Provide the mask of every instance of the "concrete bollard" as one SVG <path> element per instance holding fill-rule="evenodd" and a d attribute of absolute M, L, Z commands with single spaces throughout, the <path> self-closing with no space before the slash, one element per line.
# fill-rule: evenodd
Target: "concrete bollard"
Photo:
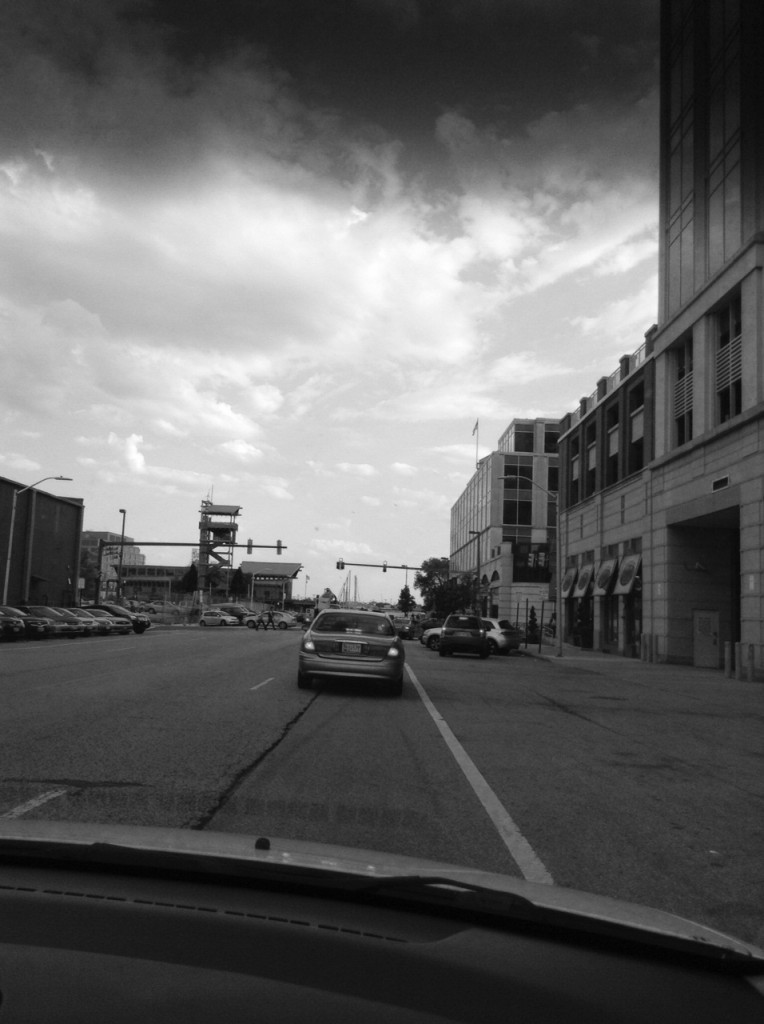
<path fill-rule="evenodd" d="M 725 677 L 730 678 L 732 677 L 733 669 L 732 659 L 733 655 L 731 642 L 725 640 L 724 647 L 724 669 Z"/>

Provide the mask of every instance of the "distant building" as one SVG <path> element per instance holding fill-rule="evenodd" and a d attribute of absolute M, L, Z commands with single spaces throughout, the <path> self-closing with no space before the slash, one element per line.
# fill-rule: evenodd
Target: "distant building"
<path fill-rule="evenodd" d="M 281 560 L 270 562 L 260 562 L 242 561 L 240 568 L 250 585 L 249 598 L 252 604 L 277 605 L 284 607 L 286 603 L 292 601 L 293 591 L 293 584 L 302 568 L 301 563 L 290 563 Z"/>
<path fill-rule="evenodd" d="M 449 561 L 451 575 L 473 574 L 477 578 L 476 603 L 484 616 L 524 621 L 527 608 L 534 607 L 539 618 L 545 603 L 547 622 L 552 613 L 553 587 L 556 543 L 555 534 L 558 469 L 557 445 L 559 429 L 558 420 L 540 418 L 532 420 L 514 420 L 499 439 L 497 449 L 480 461 L 472 478 L 451 510 L 450 550 Z"/>
<path fill-rule="evenodd" d="M 716 667 L 734 656 L 741 671 L 753 655 L 755 671 L 764 669 L 764 135 L 764 94 L 760 80 L 764 45 L 764 4 L 759 0 L 736 0 L 726 3 L 665 0 L 662 5 L 661 79 L 660 280 L 658 323 L 646 336 L 645 345 L 561 422 L 560 458 L 566 635 L 578 642 L 627 655 Z"/>
<path fill-rule="evenodd" d="M 120 562 L 120 544 L 122 540 L 122 534 L 105 531 L 84 531 L 82 535 L 82 551 L 95 571 L 95 579 L 88 585 L 86 580 L 85 595 L 88 599 L 115 600 L 118 594 L 118 570 Z M 145 565 L 145 555 L 132 543 L 133 538 L 125 536 L 122 557 L 123 581 L 126 577 L 127 571 L 133 567 Z"/>

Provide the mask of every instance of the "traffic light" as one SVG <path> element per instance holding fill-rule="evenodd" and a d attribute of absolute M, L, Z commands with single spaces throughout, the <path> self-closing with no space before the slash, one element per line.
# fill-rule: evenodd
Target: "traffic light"
<path fill-rule="evenodd" d="M 279 540 L 277 540 L 276 550 L 278 555 L 282 555 L 282 542 L 279 538 Z"/>
<path fill-rule="evenodd" d="M 342 559 L 338 559 L 336 564 L 336 568 L 339 570 L 344 570 L 345 566 L 344 560 Z"/>
<path fill-rule="evenodd" d="M 387 564 L 386 560 L 383 563 L 382 570 L 385 574 L 387 571 Z"/>
<path fill-rule="evenodd" d="M 247 542 L 247 552 L 248 554 L 252 554 L 253 548 L 253 542 L 251 538 L 249 538 Z"/>

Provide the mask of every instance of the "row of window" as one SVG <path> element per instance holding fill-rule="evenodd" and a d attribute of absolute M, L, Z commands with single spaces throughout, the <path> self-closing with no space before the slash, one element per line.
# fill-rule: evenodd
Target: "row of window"
<path fill-rule="evenodd" d="M 623 388 L 623 393 L 604 408 L 601 415 L 592 417 L 566 443 L 566 457 L 569 470 L 566 504 L 573 505 L 591 496 L 597 491 L 641 470 L 650 456 L 646 448 L 645 385 L 641 380 Z M 712 376 L 715 401 L 712 426 L 723 424 L 742 412 L 742 343 L 743 331 L 741 297 L 737 292 L 710 315 L 712 345 L 709 372 Z M 667 400 L 671 403 L 672 436 L 669 444 L 674 448 L 684 445 L 694 438 L 697 424 L 694 419 L 694 344 L 692 336 L 688 334 L 669 350 L 671 390 Z"/>
<path fill-rule="evenodd" d="M 741 301 L 739 293 L 713 314 L 714 330 L 714 364 L 712 368 L 715 395 L 714 424 L 722 424 L 742 412 L 742 320 Z M 672 442 L 674 447 L 682 446 L 693 438 L 693 404 L 694 390 L 693 367 L 693 338 L 688 336 L 677 343 L 671 350 L 673 365 L 673 419 L 674 431 Z"/>

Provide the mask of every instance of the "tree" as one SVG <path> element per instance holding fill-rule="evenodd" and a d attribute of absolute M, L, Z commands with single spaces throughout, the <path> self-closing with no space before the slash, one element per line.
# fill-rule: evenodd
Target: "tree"
<path fill-rule="evenodd" d="M 437 596 L 449 579 L 449 561 L 447 557 L 433 557 L 424 561 L 420 569 L 416 573 L 414 579 L 414 587 L 421 593 L 425 610 L 429 611 L 435 608 Z"/>
<path fill-rule="evenodd" d="M 248 593 L 248 586 L 247 581 L 240 567 L 235 570 L 230 582 L 230 591 L 233 596 L 237 598 Z"/>
<path fill-rule="evenodd" d="M 530 607 L 527 629 L 527 640 L 532 643 L 537 642 L 539 638 L 539 633 L 537 615 L 534 605 Z"/>
<path fill-rule="evenodd" d="M 474 592 L 474 574 L 465 574 L 456 577 L 450 576 L 449 559 L 444 557 L 438 558 L 434 557 L 424 561 L 414 580 L 414 585 L 422 595 L 425 610 L 438 617 L 442 618 L 453 612 L 467 609 L 471 606 Z"/>
<path fill-rule="evenodd" d="M 407 584 L 401 591 L 397 605 L 398 609 L 407 614 L 413 610 L 416 606 L 416 602 L 411 593 Z"/>
<path fill-rule="evenodd" d="M 193 562 L 181 579 L 180 584 L 181 591 L 185 593 L 194 593 L 198 588 L 198 572 L 197 567 Z"/>

